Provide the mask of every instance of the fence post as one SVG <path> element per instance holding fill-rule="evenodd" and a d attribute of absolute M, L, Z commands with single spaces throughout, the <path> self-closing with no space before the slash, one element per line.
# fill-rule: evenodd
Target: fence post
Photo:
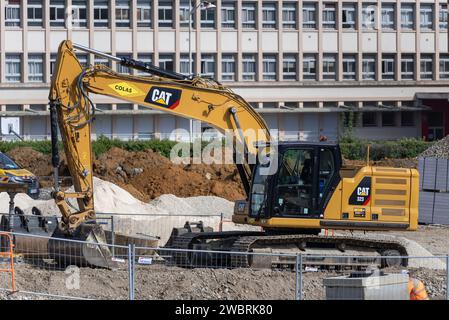
<path fill-rule="evenodd" d="M 222 211 L 220 214 L 219 232 L 222 232 L 223 230 L 223 223 L 224 215 Z"/>
<path fill-rule="evenodd" d="M 295 276 L 296 280 L 295 289 L 295 300 L 302 300 L 302 255 L 300 254 L 296 254 L 296 263 Z"/>
<path fill-rule="evenodd" d="M 129 244 L 128 247 L 128 269 L 129 285 L 128 290 L 129 288 L 129 300 L 134 300 L 134 272 L 135 264 L 134 260 L 135 254 L 135 245 L 133 244 Z"/>
<path fill-rule="evenodd" d="M 111 238 L 112 252 L 112 256 L 115 257 L 115 236 L 114 219 L 114 215 L 111 215 Z"/>
<path fill-rule="evenodd" d="M 449 253 L 446 257 L 446 299 L 449 300 Z"/>

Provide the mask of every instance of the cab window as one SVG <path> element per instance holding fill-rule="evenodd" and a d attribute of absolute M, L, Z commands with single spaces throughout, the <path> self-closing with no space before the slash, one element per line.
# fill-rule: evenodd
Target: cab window
<path fill-rule="evenodd" d="M 280 166 L 277 180 L 275 201 L 274 206 L 278 208 L 278 214 L 283 215 L 306 215 L 310 214 L 312 210 L 313 170 L 313 150 L 307 149 L 289 149 L 284 152 Z"/>

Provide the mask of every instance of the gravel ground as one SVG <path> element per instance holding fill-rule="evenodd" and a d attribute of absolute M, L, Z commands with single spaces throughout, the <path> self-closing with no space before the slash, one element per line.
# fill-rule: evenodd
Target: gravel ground
<path fill-rule="evenodd" d="M 179 299 L 183 300 L 197 299 L 201 300 L 206 299 L 240 300 L 255 299 L 279 299 L 283 300 L 294 299 L 295 281 L 295 273 L 290 271 L 255 270 L 247 269 L 183 269 L 174 267 L 154 266 L 140 267 L 136 269 L 135 295 L 136 299 Z M 126 270 L 109 270 L 84 268 L 80 269 L 80 284 L 79 288 L 68 289 L 66 285 L 70 275 L 62 271 L 53 271 L 38 269 L 29 266 L 21 265 L 16 267 L 17 273 L 17 288 L 21 291 L 31 291 L 94 299 L 128 299 L 128 275 Z M 410 268 L 411 275 L 423 281 L 431 299 L 444 299 L 446 292 L 446 277 L 444 271 L 435 271 L 422 268 L 416 269 Z M 303 272 L 303 298 L 309 300 L 320 300 L 325 299 L 325 289 L 323 285 L 323 279 L 327 277 L 340 276 L 349 272 L 319 271 L 321 272 Z M 5 292 L 0 292 L 0 299 L 18 299 L 22 300 L 55 299 L 54 297 L 45 297 L 22 293 L 9 294 Z M 1 276 L 0 281 L 1 288 L 10 288 L 10 283 L 7 277 Z M 388 272 L 398 272 L 401 270 L 388 270 Z"/>
<path fill-rule="evenodd" d="M 353 231 L 351 234 L 361 236 L 372 236 L 381 235 L 403 237 L 410 240 L 414 241 L 426 249 L 434 255 L 445 255 L 449 254 L 449 226 L 437 225 L 419 225 L 417 231 L 398 231 L 378 232 L 374 232 L 366 231 L 368 232 Z"/>

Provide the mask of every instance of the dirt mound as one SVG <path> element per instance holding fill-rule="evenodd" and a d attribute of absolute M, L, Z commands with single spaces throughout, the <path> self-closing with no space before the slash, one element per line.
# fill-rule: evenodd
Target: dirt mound
<path fill-rule="evenodd" d="M 16 162 L 38 176 L 47 176 L 52 174 L 51 157 L 49 156 L 34 150 L 30 147 L 24 147 L 22 148 L 16 148 L 8 152 L 8 157 L 9 156 Z"/>
<path fill-rule="evenodd" d="M 233 165 L 182 165 L 175 164 L 158 153 L 151 151 L 130 152 L 119 148 L 113 148 L 94 161 L 94 174 L 102 179 L 115 183 L 143 201 L 155 198 L 163 194 L 173 194 L 180 197 L 187 197 L 203 195 L 213 195 L 232 200 L 242 199 L 244 194 L 237 171 Z"/>
<path fill-rule="evenodd" d="M 51 186 L 53 182 L 52 178 L 53 172 L 53 168 L 51 164 L 51 155 L 47 154 L 44 154 L 29 147 L 22 147 L 16 148 L 6 154 L 10 157 L 21 166 L 33 173 L 40 178 L 40 182 L 41 186 L 46 187 Z M 64 153 L 61 152 L 60 157 L 60 163 L 59 172 L 60 176 L 68 176 L 69 174 Z"/>
<path fill-rule="evenodd" d="M 205 195 L 211 195 L 221 197 L 232 201 L 244 198 L 244 191 L 237 171 L 234 165 L 198 164 L 185 165 L 172 163 L 169 159 L 156 152 L 150 151 L 131 152 L 118 148 L 113 148 L 94 160 L 94 175 L 100 178 L 114 183 L 129 192 L 138 199 L 146 202 L 163 194 L 173 194 L 180 197 L 187 197 Z M 22 166 L 40 177 L 41 185 L 45 187 L 51 186 L 52 182 L 51 177 L 53 173 L 50 155 L 43 154 L 28 147 L 16 148 L 7 154 Z M 59 172 L 61 176 L 69 176 L 64 154 L 61 152 L 61 164 Z"/>

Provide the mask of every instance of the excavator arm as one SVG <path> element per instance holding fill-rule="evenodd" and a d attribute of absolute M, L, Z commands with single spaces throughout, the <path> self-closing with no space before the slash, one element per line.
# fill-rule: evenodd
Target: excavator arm
<path fill-rule="evenodd" d="M 55 189 L 54 197 L 62 215 L 62 230 L 74 230 L 83 222 L 95 219 L 93 195 L 91 125 L 95 115 L 95 108 L 88 94 L 100 94 L 183 117 L 202 121 L 226 134 L 230 129 L 235 140 L 243 146 L 243 152 L 246 157 L 258 155 L 257 143 L 269 144 L 270 138 L 269 131 L 262 117 L 241 97 L 217 82 L 199 77 L 191 77 L 161 69 L 138 61 L 111 56 L 64 40 L 60 45 L 49 96 L 52 128 L 53 162 L 55 169 Z M 136 76 L 120 74 L 102 65 L 91 66 L 87 68 L 82 67 L 75 54 L 75 49 L 82 50 L 97 55 L 104 56 L 125 66 L 150 72 L 150 76 Z M 73 179 L 74 192 L 62 192 L 57 185 L 57 166 L 59 162 L 57 147 L 57 128 L 59 128 L 70 173 Z M 248 165 L 237 165 L 247 194 L 249 192 L 251 169 Z M 76 198 L 79 210 L 73 211 L 67 203 L 67 198 Z"/>

